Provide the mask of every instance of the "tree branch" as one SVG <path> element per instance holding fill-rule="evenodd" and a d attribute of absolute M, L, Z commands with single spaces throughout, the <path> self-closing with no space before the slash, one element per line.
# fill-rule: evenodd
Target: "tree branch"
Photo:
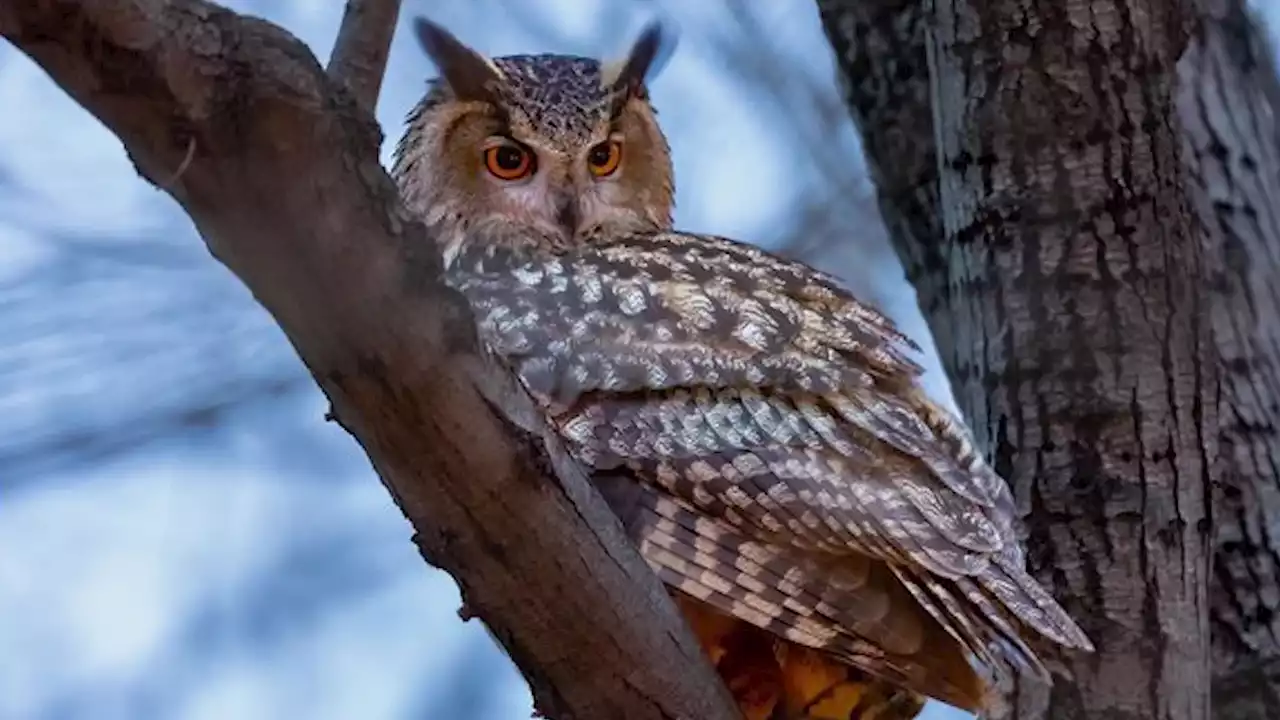
<path fill-rule="evenodd" d="M 422 226 L 403 213 L 395 187 L 378 162 L 379 130 L 297 39 L 275 26 L 198 0 L 41 0 L 0 5 L 0 33 L 44 68 L 57 83 L 120 138 L 139 172 L 152 183 L 174 178 L 166 189 L 187 211 L 212 253 L 245 283 L 282 328 L 331 402 L 336 416 L 363 446 L 390 493 L 416 530 L 416 541 L 429 561 L 454 575 L 469 608 L 482 617 L 528 678 L 540 712 L 558 718 L 736 718 L 732 703 L 661 586 L 626 539 L 617 520 L 584 477 L 570 472 L 558 483 L 545 470 L 549 459 L 537 438 L 500 419 L 476 390 L 477 379 L 488 393 L 500 391 L 501 381 L 477 357 L 469 311 L 440 281 L 439 259 Z"/>
<path fill-rule="evenodd" d="M 370 112 L 374 111 L 380 90 L 401 4 L 400 0 L 347 0 L 343 18 L 335 45 L 330 57 L 327 71 L 336 84 L 346 86 L 360 104 Z"/>

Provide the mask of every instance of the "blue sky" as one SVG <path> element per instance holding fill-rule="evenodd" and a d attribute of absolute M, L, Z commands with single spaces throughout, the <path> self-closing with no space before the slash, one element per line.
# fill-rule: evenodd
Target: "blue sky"
<path fill-rule="evenodd" d="M 325 404 L 280 333 L 242 287 L 212 259 L 175 203 L 137 177 L 118 142 L 14 49 L 0 44 L 0 109 L 0 144 L 0 498 L 0 718 L 51 720 L 281 718 L 397 720 L 427 716 L 506 720 L 528 717 L 532 704 L 523 682 L 478 623 L 459 621 L 457 590 L 448 575 L 424 566 L 409 541 L 409 528 L 346 433 L 322 420 Z M 681 45 L 651 90 L 674 149 L 680 227 L 726 234 L 770 246 L 796 239 L 837 250 L 808 256 L 880 303 L 916 337 L 926 336 L 917 309 L 875 218 L 853 126 L 840 110 L 830 57 L 811 1 L 748 3 L 763 44 L 753 45 L 749 64 L 726 59 L 721 42 L 735 38 L 729 3 L 631 2 L 600 0 L 488 0 L 449 4 L 405 0 L 405 15 L 424 11 L 490 55 L 549 50 L 592 55 L 614 55 L 658 12 L 682 29 Z M 386 133 L 385 160 L 431 69 L 404 31 L 397 35 L 378 112 Z M 228 6 L 267 17 L 297 34 L 325 60 L 341 14 L 336 0 L 237 0 Z M 930 389 L 944 397 L 946 388 L 930 355 Z"/>

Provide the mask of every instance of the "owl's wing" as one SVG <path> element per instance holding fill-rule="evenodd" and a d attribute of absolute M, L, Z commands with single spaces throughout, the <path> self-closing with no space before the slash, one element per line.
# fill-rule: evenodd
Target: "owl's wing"
<path fill-rule="evenodd" d="M 678 233 L 654 233 L 607 238 L 559 252 L 519 250 L 498 246 L 471 246 L 462 250 L 450 265 L 449 280 L 469 298 L 484 335 L 497 353 L 509 358 L 534 393 L 561 407 L 590 391 L 630 392 L 696 386 L 721 387 L 771 387 L 829 393 L 874 383 L 876 378 L 910 380 L 921 370 L 904 352 L 915 347 L 881 314 L 849 297 L 830 277 L 812 269 L 721 238 Z"/>
<path fill-rule="evenodd" d="M 912 346 L 883 315 L 855 301 L 827 275 L 728 240 L 680 232 L 609 238 L 561 252 L 520 252 L 494 247 L 462 251 L 451 268 L 450 280 L 471 301 L 485 341 L 513 367 L 578 457 L 597 468 L 627 467 L 703 513 L 727 520 L 749 538 L 822 556 L 862 556 L 883 560 L 911 593 L 959 642 L 989 660 L 989 644 L 1002 644 L 1018 665 L 1040 666 L 1013 624 L 1020 624 L 1063 646 L 1089 648 L 1089 641 L 1062 609 L 1027 575 L 1013 529 L 1014 508 L 1007 485 L 984 463 L 961 425 L 924 396 L 917 384 L 920 368 L 906 356 Z"/>

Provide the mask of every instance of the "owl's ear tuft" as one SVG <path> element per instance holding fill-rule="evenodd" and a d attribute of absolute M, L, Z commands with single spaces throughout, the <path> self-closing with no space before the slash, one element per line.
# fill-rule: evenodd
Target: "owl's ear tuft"
<path fill-rule="evenodd" d="M 659 21 L 654 21 L 647 25 L 633 44 L 625 57 L 604 65 L 602 69 L 602 82 L 605 87 L 625 98 L 633 94 L 642 94 L 646 83 L 656 78 L 666 64 L 678 43 L 678 33 L 673 26 Z"/>
<path fill-rule="evenodd" d="M 497 90 L 505 80 L 502 72 L 490 59 L 465 45 L 443 27 L 423 17 L 417 17 L 414 21 L 415 34 L 424 52 L 438 68 L 442 77 L 459 100 L 495 102 Z"/>

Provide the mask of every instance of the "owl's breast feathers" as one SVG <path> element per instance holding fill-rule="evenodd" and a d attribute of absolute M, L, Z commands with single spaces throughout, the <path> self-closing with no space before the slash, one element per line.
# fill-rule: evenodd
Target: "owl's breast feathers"
<path fill-rule="evenodd" d="M 520 378 L 576 458 L 596 471 L 601 487 L 649 564 L 668 585 L 723 613 L 923 694 L 974 710 L 983 703 L 988 683 L 1017 669 L 1047 675 L 1044 663 L 1062 649 L 1092 649 L 1089 640 L 1062 608 L 1027 573 L 1014 530 L 1014 506 L 1007 485 L 982 459 L 965 429 L 919 390 L 920 369 L 906 354 L 916 348 L 886 318 L 852 298 L 832 277 L 727 239 L 675 232 L 607 236 L 569 250 L 470 245 L 451 262 L 447 278 L 471 303 L 484 341 Z"/>

